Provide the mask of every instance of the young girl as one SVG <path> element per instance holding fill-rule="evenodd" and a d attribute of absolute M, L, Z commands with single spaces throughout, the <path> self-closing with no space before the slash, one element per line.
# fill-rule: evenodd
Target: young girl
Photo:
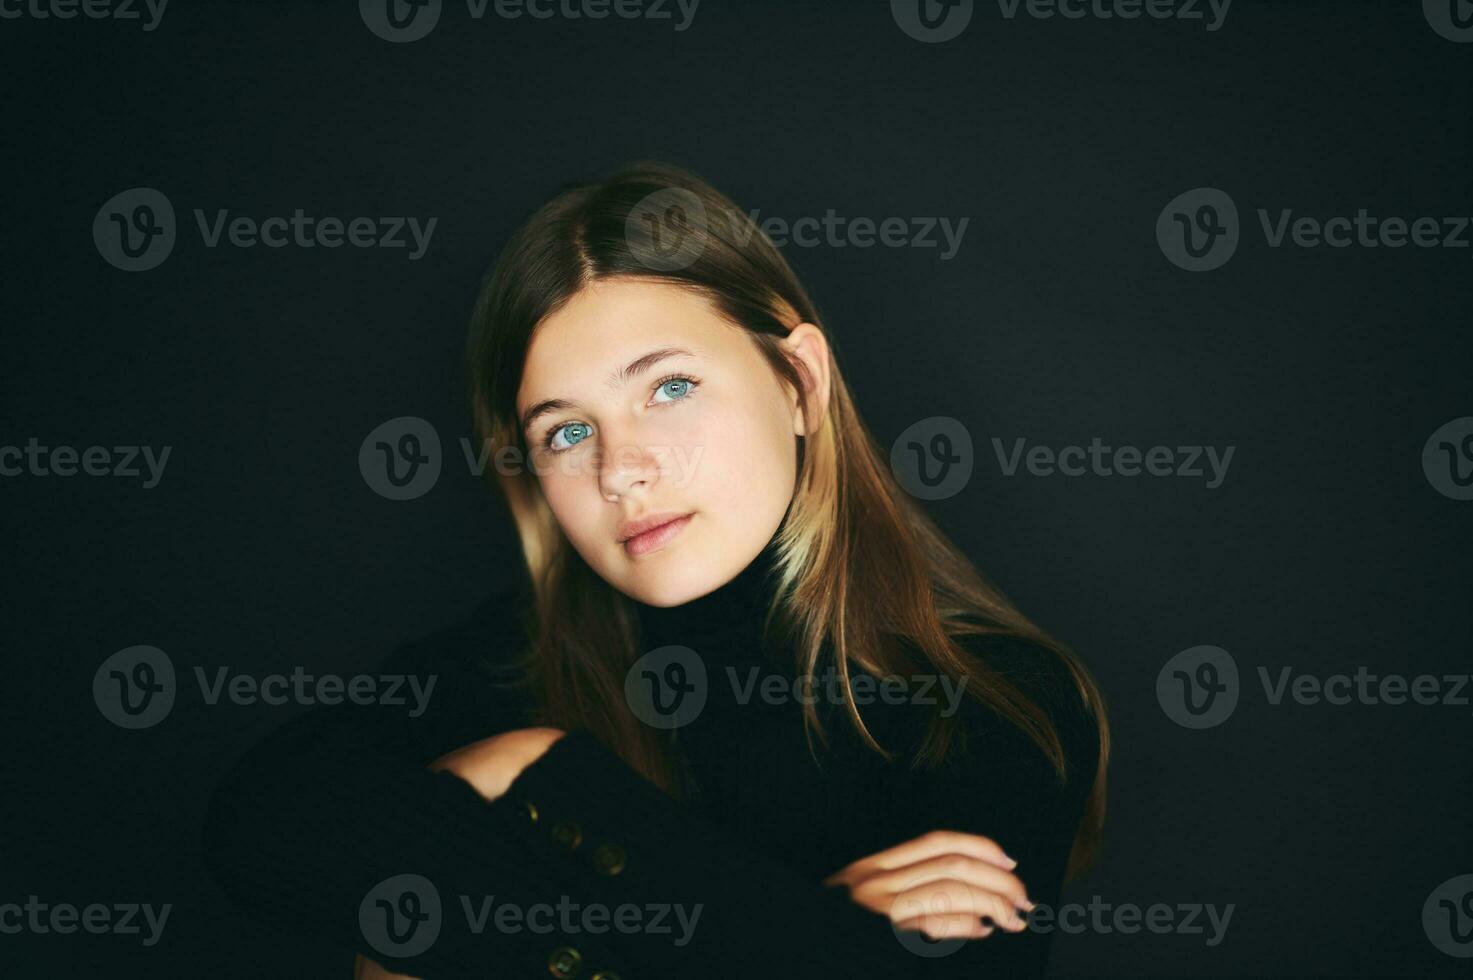
<path fill-rule="evenodd" d="M 700 179 L 671 165 L 643 164 L 555 195 L 513 235 L 476 305 L 469 349 L 475 416 L 520 539 L 525 584 L 488 602 L 465 624 L 394 652 L 384 671 L 437 677 L 428 708 L 416 717 L 375 704 L 316 708 L 251 750 L 215 791 L 205 832 L 214 877 L 244 909 L 281 926 L 326 936 L 360 951 L 360 975 L 582 977 L 600 980 L 710 976 L 964 977 L 1043 974 L 1051 932 L 1025 919 L 1089 863 L 1102 825 L 1108 736 L 1101 694 L 1078 659 L 992 589 L 898 484 L 860 418 L 819 315 L 782 255 L 739 208 Z"/>

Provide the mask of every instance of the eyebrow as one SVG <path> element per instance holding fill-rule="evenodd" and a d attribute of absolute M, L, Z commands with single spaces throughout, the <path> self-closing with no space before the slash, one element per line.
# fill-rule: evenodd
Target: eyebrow
<path fill-rule="evenodd" d="M 676 347 L 662 347 L 650 351 L 636 358 L 623 367 L 611 373 L 605 381 L 605 387 L 612 389 L 624 384 L 630 377 L 643 372 L 658 363 L 669 358 L 680 356 L 695 356 L 690 350 Z M 531 406 L 522 416 L 521 423 L 523 431 L 527 431 L 538 418 L 547 413 L 575 407 L 575 402 L 565 399 L 555 398 L 540 401 Z"/>

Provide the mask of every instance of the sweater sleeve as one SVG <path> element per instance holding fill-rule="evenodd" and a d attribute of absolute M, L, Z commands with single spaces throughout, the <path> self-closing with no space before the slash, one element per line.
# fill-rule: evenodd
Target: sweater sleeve
<path fill-rule="evenodd" d="M 931 942 L 918 932 L 896 930 L 888 919 L 853 903 L 845 890 L 823 886 L 749 847 L 712 823 L 683 810 L 585 732 L 567 735 L 525 771 L 493 806 L 520 813 L 528 847 L 554 866 L 577 868 L 579 896 L 610 907 L 624 903 L 674 909 L 665 931 L 646 930 L 620 939 L 637 976 L 841 976 L 887 978 L 939 978 L 1042 975 L 1047 954 L 1048 936 L 1032 929 L 1016 935 L 998 930 L 985 939 Z M 1055 903 L 1071 844 L 1092 779 L 1098 744 L 1093 724 L 1061 667 L 1016 644 L 993 655 L 995 664 L 1011 668 L 1027 662 L 1022 684 L 1054 715 L 1072 768 L 1087 775 L 1060 786 L 1041 755 L 998 718 L 979 709 L 969 718 L 972 748 L 965 760 L 928 773 L 912 773 L 888 789 L 903 788 L 909 831 L 893 845 L 939 828 L 991 836 L 1020 862 L 1016 872 L 1039 904 Z M 695 923 L 682 933 L 679 922 Z"/>
<path fill-rule="evenodd" d="M 413 677 L 424 689 L 434 679 L 421 714 L 411 705 L 352 703 L 314 707 L 252 746 L 218 783 L 211 796 L 201 832 L 205 867 L 232 902 L 253 917 L 291 931 L 319 936 L 398 971 L 423 977 L 546 976 L 556 943 L 531 929 L 501 930 L 483 914 L 488 905 L 532 905 L 545 895 L 573 890 L 577 882 L 560 866 L 543 864 L 524 849 L 527 834 L 508 806 L 491 807 L 456 775 L 429 772 L 428 763 L 463 745 L 509 730 L 533 726 L 530 697 L 503 685 L 512 675 L 498 666 L 513 649 L 527 595 L 514 590 L 491 598 L 468 622 L 396 649 L 381 666 L 384 677 Z M 597 940 L 586 948 L 589 956 L 615 971 L 623 965 L 612 945 Z M 342 975 L 351 972 L 346 953 Z"/>
<path fill-rule="evenodd" d="M 447 656 L 442 642 L 400 649 L 384 669 L 439 674 L 431 708 L 417 719 L 363 704 L 314 709 L 255 746 L 222 781 L 211 800 L 205 827 L 207 866 L 233 901 L 265 921 L 326 937 L 376 960 L 392 971 L 425 978 L 497 975 L 636 980 L 641 977 L 791 975 L 936 978 L 1038 972 L 1037 936 L 1007 936 L 932 945 L 853 903 L 842 889 L 827 888 L 736 839 L 655 787 L 585 731 L 573 731 L 523 772 L 504 795 L 488 803 L 460 778 L 424 768 L 433 758 L 473 741 L 532 723 L 526 700 L 490 690 L 474 656 Z M 912 782 L 915 835 L 941 826 L 994 836 L 1018 858 L 1025 883 L 1030 863 L 1051 877 L 1061 866 L 1078 812 L 1062 813 L 1019 848 L 967 815 L 979 791 L 1013 793 L 988 762 L 945 770 Z M 1019 785 L 1018 812 L 1051 813 L 1076 806 L 1039 779 Z M 452 642 L 484 642 L 486 623 L 507 623 L 504 603 Z"/>

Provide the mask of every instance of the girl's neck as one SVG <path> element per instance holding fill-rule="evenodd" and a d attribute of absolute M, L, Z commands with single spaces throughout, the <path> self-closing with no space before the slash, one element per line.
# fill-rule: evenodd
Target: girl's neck
<path fill-rule="evenodd" d="M 776 591 L 776 532 L 757 556 L 734 577 L 710 592 L 676 606 L 658 607 L 635 600 L 631 602 L 641 626 L 644 653 L 658 646 L 678 644 L 690 647 L 705 657 L 718 651 L 725 653 L 759 653 L 763 647 L 761 633 L 766 612 Z"/>

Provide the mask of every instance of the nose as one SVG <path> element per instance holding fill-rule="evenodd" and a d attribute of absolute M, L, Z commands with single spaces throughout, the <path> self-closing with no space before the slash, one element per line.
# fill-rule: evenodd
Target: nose
<path fill-rule="evenodd" d="M 618 443 L 605 443 L 597 447 L 597 472 L 601 495 L 611 503 L 630 495 L 648 492 L 658 480 L 661 471 L 660 460 L 652 448 L 632 440 L 627 439 Z"/>

